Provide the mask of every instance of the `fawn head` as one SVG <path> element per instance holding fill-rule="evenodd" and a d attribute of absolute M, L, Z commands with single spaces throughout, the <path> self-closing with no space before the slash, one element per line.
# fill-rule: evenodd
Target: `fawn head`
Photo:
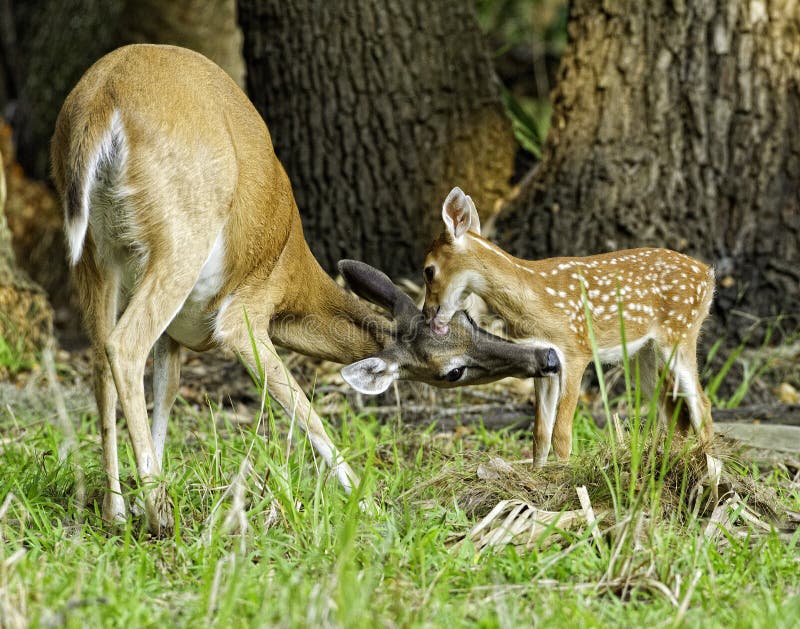
<path fill-rule="evenodd" d="M 433 331 L 441 335 L 448 333 L 448 325 L 455 313 L 463 307 L 463 299 L 466 294 L 472 292 L 484 282 L 478 270 L 480 266 L 473 251 L 477 241 L 469 237 L 469 233 L 480 236 L 480 221 L 475 205 L 470 196 L 464 194 L 460 187 L 454 187 L 445 200 L 442 209 L 442 217 L 446 228 L 433 243 L 426 254 L 423 272 L 426 291 L 423 311 Z"/>
<path fill-rule="evenodd" d="M 402 379 L 420 381 L 442 388 L 484 383 L 507 377 L 540 377 L 560 373 L 560 362 L 554 348 L 533 348 L 515 344 L 484 331 L 463 311 L 456 312 L 445 334 L 437 334 L 426 324 L 424 316 L 408 295 L 399 289 L 385 274 L 362 262 L 344 260 L 339 263 L 339 270 L 356 294 L 388 311 L 395 322 L 393 338 L 386 348 L 374 355 L 344 367 L 341 372 L 345 380 L 358 391 L 369 394 L 384 392 L 395 380 Z"/>

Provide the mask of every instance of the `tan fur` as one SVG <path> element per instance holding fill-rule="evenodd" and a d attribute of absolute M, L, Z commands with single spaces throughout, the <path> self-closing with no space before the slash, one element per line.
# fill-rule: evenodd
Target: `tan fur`
<path fill-rule="evenodd" d="M 657 348 L 664 362 L 677 359 L 676 370 L 685 375 L 680 384 L 692 417 L 692 425 L 705 440 L 714 434 L 709 402 L 700 385 L 697 373 L 696 345 L 701 326 L 708 313 L 714 290 L 713 271 L 706 265 L 685 255 L 664 249 L 637 249 L 577 258 L 555 258 L 537 261 L 528 261 L 515 258 L 472 230 L 457 239 L 446 231 L 432 244 L 424 264 L 436 270 L 432 280 L 426 283 L 425 312 L 435 325 L 446 325 L 445 305 L 461 298 L 456 287 L 463 287 L 463 293 L 475 292 L 504 320 L 512 338 L 550 343 L 562 353 L 562 382 L 554 424 L 540 400 L 535 425 L 536 461 L 543 464 L 552 443 L 558 458 L 567 458 L 571 450 L 572 424 L 583 373 L 593 357 L 586 312 L 587 304 L 600 357 L 611 356 L 622 344 L 619 307 L 621 301 L 626 345 L 632 352 L 638 339 L 646 339 Z M 662 412 L 667 414 L 675 402 L 662 395 Z"/>
<path fill-rule="evenodd" d="M 68 97 L 57 122 L 52 151 L 54 180 L 63 196 L 72 165 L 85 161 L 85 152 L 95 146 L 114 108 L 120 112 L 132 148 L 126 185 L 134 191 L 135 225 L 125 225 L 125 230 L 159 262 L 177 258 L 188 249 L 197 248 L 197 236 L 213 225 L 224 225 L 225 241 L 238 244 L 226 250 L 227 280 L 214 301 L 214 306 L 234 289 L 244 302 L 264 299 L 278 312 L 289 311 L 300 315 L 320 312 L 336 301 L 341 308 L 354 311 L 355 324 L 371 315 L 355 298 L 340 290 L 320 268 L 306 245 L 288 177 L 275 155 L 266 126 L 248 99 L 228 76 L 199 54 L 176 47 L 139 45 L 124 47 L 104 57 L 88 71 Z M 354 325 L 347 346 L 319 349 L 326 358 L 332 351 L 347 361 L 381 349 L 380 339 L 364 334 L 361 326 Z M 166 173 L 163 159 L 154 159 L 155 155 L 170 156 Z M 210 336 L 204 345 L 195 349 L 205 349 L 214 344 Z M 291 336 L 281 343 L 293 347 Z"/>
<path fill-rule="evenodd" d="M 146 486 L 145 511 L 154 532 L 172 526 L 172 512 L 160 476 L 166 421 L 178 388 L 180 344 L 200 351 L 217 346 L 242 355 L 252 367 L 261 364 L 269 393 L 298 423 L 347 489 L 358 479 L 336 450 L 310 403 L 275 352 L 274 344 L 340 362 L 354 362 L 392 346 L 403 349 L 399 375 L 452 387 L 441 375 L 451 359 L 476 348 L 475 337 L 462 329 L 430 348 L 424 335 L 395 340 L 392 324 L 335 284 L 318 265 L 306 243 L 289 180 L 274 151 L 267 128 L 248 98 L 221 69 L 197 53 L 171 46 L 133 45 L 114 51 L 93 65 L 69 94 L 58 117 L 52 143 L 53 178 L 65 205 L 65 226 L 75 279 L 95 357 L 94 385 L 101 421 L 107 488 L 102 515 L 111 520 L 126 517 L 118 475 L 115 409 L 118 395 L 130 431 L 139 477 Z M 142 380 L 147 354 L 155 346 L 155 407 L 152 431 L 149 426 Z M 512 375 L 501 348 L 479 375 L 485 382 L 495 374 Z M 522 371 L 540 368 L 518 347 L 514 358 Z M 514 346 L 482 336 L 483 346 Z M 542 354 L 542 369 L 552 366 Z"/>

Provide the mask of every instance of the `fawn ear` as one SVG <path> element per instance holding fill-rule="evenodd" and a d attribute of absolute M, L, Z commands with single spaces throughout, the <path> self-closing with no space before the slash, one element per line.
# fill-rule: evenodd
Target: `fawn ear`
<path fill-rule="evenodd" d="M 480 235 L 480 221 L 476 207 L 470 196 L 464 194 L 460 187 L 454 187 L 445 200 L 442 210 L 442 217 L 448 231 L 453 238 L 457 239 L 464 235 L 468 230 Z"/>
<path fill-rule="evenodd" d="M 399 377 L 398 365 L 389 362 L 378 356 L 373 356 L 348 365 L 341 369 L 341 374 L 345 381 L 358 392 L 371 395 L 382 393 Z"/>

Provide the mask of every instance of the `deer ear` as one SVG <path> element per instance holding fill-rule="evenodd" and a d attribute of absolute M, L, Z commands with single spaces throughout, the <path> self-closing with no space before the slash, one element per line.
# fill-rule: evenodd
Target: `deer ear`
<path fill-rule="evenodd" d="M 458 239 L 468 231 L 472 231 L 479 235 L 480 233 L 480 222 L 475 205 L 470 197 L 464 194 L 460 187 L 454 187 L 445 200 L 442 210 L 442 217 L 448 232 L 454 239 Z"/>
<path fill-rule="evenodd" d="M 360 393 L 374 395 L 386 391 L 389 387 L 399 376 L 398 366 L 389 362 L 378 356 L 373 356 L 348 365 L 341 369 L 341 375 L 348 384 Z"/>
<path fill-rule="evenodd" d="M 481 229 L 480 220 L 477 209 L 470 195 L 466 195 L 466 200 L 469 208 L 470 216 L 470 220 L 468 230 L 471 231 L 477 235 L 481 235 Z"/>
<path fill-rule="evenodd" d="M 345 279 L 349 287 L 359 296 L 389 311 L 396 320 L 404 322 L 414 318 L 420 314 L 412 299 L 396 286 L 389 277 L 377 269 L 363 262 L 352 260 L 341 260 L 338 264 L 339 271 Z"/>

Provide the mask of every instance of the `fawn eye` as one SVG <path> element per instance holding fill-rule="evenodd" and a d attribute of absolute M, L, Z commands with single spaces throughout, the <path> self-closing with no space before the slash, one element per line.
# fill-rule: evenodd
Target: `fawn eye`
<path fill-rule="evenodd" d="M 462 366 L 450 370 L 445 376 L 445 380 L 451 382 L 455 382 L 459 380 L 463 375 L 467 366 Z"/>
<path fill-rule="evenodd" d="M 433 265 L 429 265 L 424 268 L 424 272 L 425 280 L 429 283 L 432 281 L 435 275 L 435 268 Z"/>

